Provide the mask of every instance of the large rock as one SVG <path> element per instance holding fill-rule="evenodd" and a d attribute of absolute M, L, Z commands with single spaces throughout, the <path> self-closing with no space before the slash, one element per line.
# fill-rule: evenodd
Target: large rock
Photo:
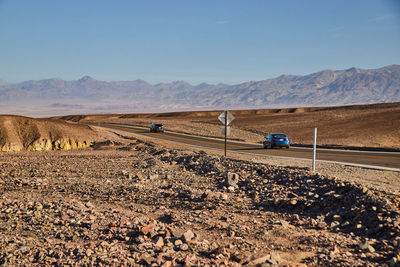
<path fill-rule="evenodd" d="M 232 186 L 236 186 L 239 181 L 239 175 L 236 173 L 228 172 L 226 175 L 225 184 L 227 187 Z"/>

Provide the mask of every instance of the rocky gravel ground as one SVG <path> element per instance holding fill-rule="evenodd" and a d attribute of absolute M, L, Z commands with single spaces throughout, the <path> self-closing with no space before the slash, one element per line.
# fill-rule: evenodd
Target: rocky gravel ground
<path fill-rule="evenodd" d="M 128 137 L 123 142 L 107 141 L 97 143 L 91 150 L 0 153 L 0 264 L 7 266 L 24 265 L 179 266 L 366 266 L 398 266 L 400 258 L 400 200 L 396 195 L 333 177 L 312 173 L 306 168 L 275 166 L 182 149 L 172 149 Z"/>

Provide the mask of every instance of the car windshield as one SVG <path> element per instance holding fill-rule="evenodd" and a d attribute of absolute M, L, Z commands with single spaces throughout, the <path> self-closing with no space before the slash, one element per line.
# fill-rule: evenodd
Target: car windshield
<path fill-rule="evenodd" d="M 286 135 L 284 134 L 273 134 L 273 136 L 272 134 L 273 138 L 286 138 Z"/>
<path fill-rule="evenodd" d="M 154 124 L 155 127 L 162 127 L 164 125 L 162 124 Z"/>

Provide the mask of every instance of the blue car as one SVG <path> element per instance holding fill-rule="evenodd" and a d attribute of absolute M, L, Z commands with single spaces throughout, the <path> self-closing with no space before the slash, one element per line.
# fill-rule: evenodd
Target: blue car
<path fill-rule="evenodd" d="M 265 138 L 263 142 L 263 146 L 266 150 L 266 148 L 280 147 L 280 148 L 284 147 L 288 149 L 289 147 L 290 149 L 290 140 L 285 134 L 281 133 L 273 133 L 271 134 L 270 134 L 266 137 Z"/>

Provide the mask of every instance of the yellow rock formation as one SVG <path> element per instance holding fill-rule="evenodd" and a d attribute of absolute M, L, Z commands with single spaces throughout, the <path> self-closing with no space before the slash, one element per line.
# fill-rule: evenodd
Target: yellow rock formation
<path fill-rule="evenodd" d="M 42 119 L 35 119 L 18 116 L 0 116 L 0 151 L 7 152 L 14 152 L 23 150 L 34 151 L 57 150 L 66 150 L 89 147 L 93 142 L 97 135 L 89 126 L 66 123 L 62 121 L 57 121 Z"/>

